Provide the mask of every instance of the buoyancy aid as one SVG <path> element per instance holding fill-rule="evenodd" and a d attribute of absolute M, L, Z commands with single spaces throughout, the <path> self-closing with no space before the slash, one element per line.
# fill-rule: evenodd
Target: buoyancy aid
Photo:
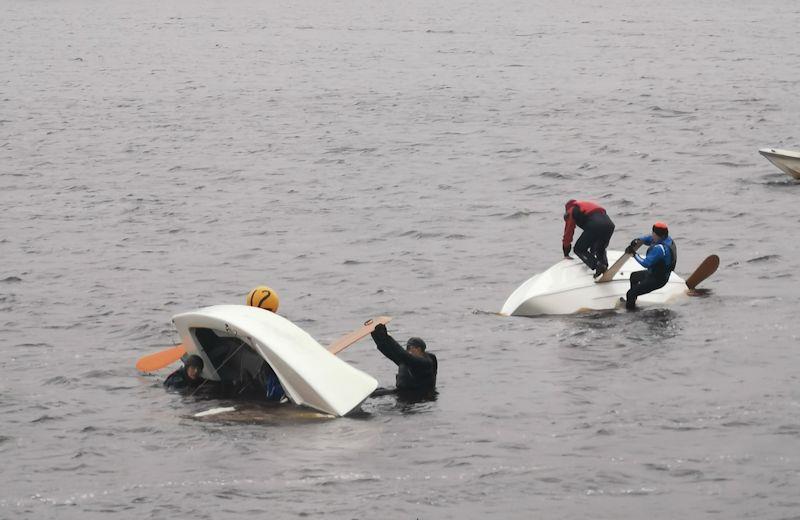
<path fill-rule="evenodd" d="M 668 278 L 671 272 L 675 270 L 677 259 L 677 246 L 671 237 L 667 237 L 658 243 L 650 246 L 643 261 L 638 261 L 655 276 L 659 278 Z"/>

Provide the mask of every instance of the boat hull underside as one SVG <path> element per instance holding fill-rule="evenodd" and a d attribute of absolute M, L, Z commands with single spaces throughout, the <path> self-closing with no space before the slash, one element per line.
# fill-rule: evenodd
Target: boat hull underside
<path fill-rule="evenodd" d="M 358 406 L 378 386 L 375 379 L 330 353 L 306 332 L 285 318 L 260 308 L 240 305 L 219 305 L 199 309 L 174 316 L 173 320 L 186 348 L 187 353 L 200 355 L 204 362 L 203 378 L 226 382 L 232 379 L 243 379 L 238 375 L 226 375 L 229 369 L 239 370 L 243 358 L 250 376 L 257 372 L 262 362 L 268 364 L 278 377 L 287 397 L 296 404 L 307 406 L 334 416 L 345 415 Z M 211 355 L 210 350 L 230 342 L 235 343 L 219 356 Z M 246 358 L 230 357 L 234 352 L 247 353 Z M 202 341 L 212 342 L 204 346 Z M 204 333 L 203 340 L 198 335 Z M 227 365 L 229 360 L 233 366 Z"/>
<path fill-rule="evenodd" d="M 628 260 L 610 282 L 595 283 L 592 272 L 578 259 L 565 259 L 543 272 L 534 276 L 521 285 L 508 299 L 504 305 L 501 314 L 513 316 L 531 316 L 553 314 L 569 314 L 585 311 L 615 309 L 621 304 L 620 300 L 630 288 L 630 274 L 644 269 L 633 259 Z M 687 288 L 683 279 L 673 272 L 668 282 L 664 287 L 637 298 L 637 305 L 664 305 L 686 296 Z M 609 262 L 613 264 L 623 253 L 618 251 L 608 251 Z"/>
<path fill-rule="evenodd" d="M 800 153 L 783 150 L 763 149 L 758 151 L 777 167 L 781 170 L 797 179 L 800 179 Z"/>

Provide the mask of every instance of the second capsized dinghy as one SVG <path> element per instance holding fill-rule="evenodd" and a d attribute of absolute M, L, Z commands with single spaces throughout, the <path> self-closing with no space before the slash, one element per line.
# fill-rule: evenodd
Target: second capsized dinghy
<path fill-rule="evenodd" d="M 766 158 L 781 170 L 797 179 L 800 179 L 800 152 L 769 148 L 759 149 L 759 153 Z"/>
<path fill-rule="evenodd" d="M 593 271 L 589 270 L 580 259 L 564 259 L 543 272 L 531 277 L 513 292 L 502 307 L 501 314 L 508 316 L 528 316 L 562 314 L 570 314 L 586 310 L 608 310 L 615 309 L 630 287 L 629 279 L 632 272 L 640 271 L 644 268 L 631 257 L 609 282 L 597 283 L 593 277 Z M 667 304 L 686 296 L 689 288 L 684 280 L 673 272 L 665 286 L 653 292 L 640 296 L 637 300 L 637 305 L 656 305 Z M 607 250 L 609 263 L 613 263 L 622 256 L 623 252 Z M 717 257 L 716 264 L 701 280 L 712 273 L 718 264 Z"/>
<path fill-rule="evenodd" d="M 362 403 L 378 385 L 377 380 L 340 359 L 323 347 L 306 332 L 285 318 L 261 308 L 242 305 L 216 305 L 176 315 L 173 320 L 188 354 L 198 354 L 204 361 L 203 378 L 215 381 L 225 381 L 231 378 L 230 373 L 256 375 L 266 362 L 276 374 L 287 396 L 292 402 L 335 416 L 344 416 Z"/>

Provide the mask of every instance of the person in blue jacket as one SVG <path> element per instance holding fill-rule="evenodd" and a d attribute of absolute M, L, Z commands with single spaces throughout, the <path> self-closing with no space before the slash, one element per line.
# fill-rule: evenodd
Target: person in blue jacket
<path fill-rule="evenodd" d="M 653 225 L 651 235 L 644 236 L 633 240 L 626 249 L 626 253 L 633 254 L 636 261 L 647 270 L 633 272 L 630 277 L 630 287 L 624 300 L 627 310 L 635 309 L 636 299 L 640 296 L 656 290 L 667 284 L 670 274 L 675 268 L 677 257 L 677 248 L 675 243 L 669 235 L 668 226 L 663 222 L 657 222 Z M 642 257 L 636 253 L 636 249 L 643 244 L 649 246 L 646 255 Z"/>

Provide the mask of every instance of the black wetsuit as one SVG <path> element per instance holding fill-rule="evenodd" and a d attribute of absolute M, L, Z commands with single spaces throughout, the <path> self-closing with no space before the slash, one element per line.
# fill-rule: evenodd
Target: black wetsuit
<path fill-rule="evenodd" d="M 386 357 L 398 365 L 398 371 L 396 377 L 396 387 L 398 391 L 403 392 L 407 391 L 420 392 L 435 390 L 438 367 L 438 363 L 435 355 L 425 352 L 422 357 L 415 356 L 408 352 L 383 329 L 378 328 L 371 334 L 379 351 Z"/>
<path fill-rule="evenodd" d="M 169 390 L 185 390 L 183 389 L 198 387 L 204 380 L 200 378 L 194 380 L 190 379 L 186 371 L 186 367 L 184 366 L 171 373 L 162 384 Z"/>
<path fill-rule="evenodd" d="M 574 252 L 590 269 L 595 270 L 600 267 L 603 272 L 608 266 L 608 261 L 606 251 L 615 228 L 614 224 L 603 208 L 596 204 L 585 201 L 577 201 L 565 212 L 565 229 L 562 244 L 565 256 L 567 256 L 572 239 L 575 227 L 579 227 L 584 231 L 575 243 Z"/>

